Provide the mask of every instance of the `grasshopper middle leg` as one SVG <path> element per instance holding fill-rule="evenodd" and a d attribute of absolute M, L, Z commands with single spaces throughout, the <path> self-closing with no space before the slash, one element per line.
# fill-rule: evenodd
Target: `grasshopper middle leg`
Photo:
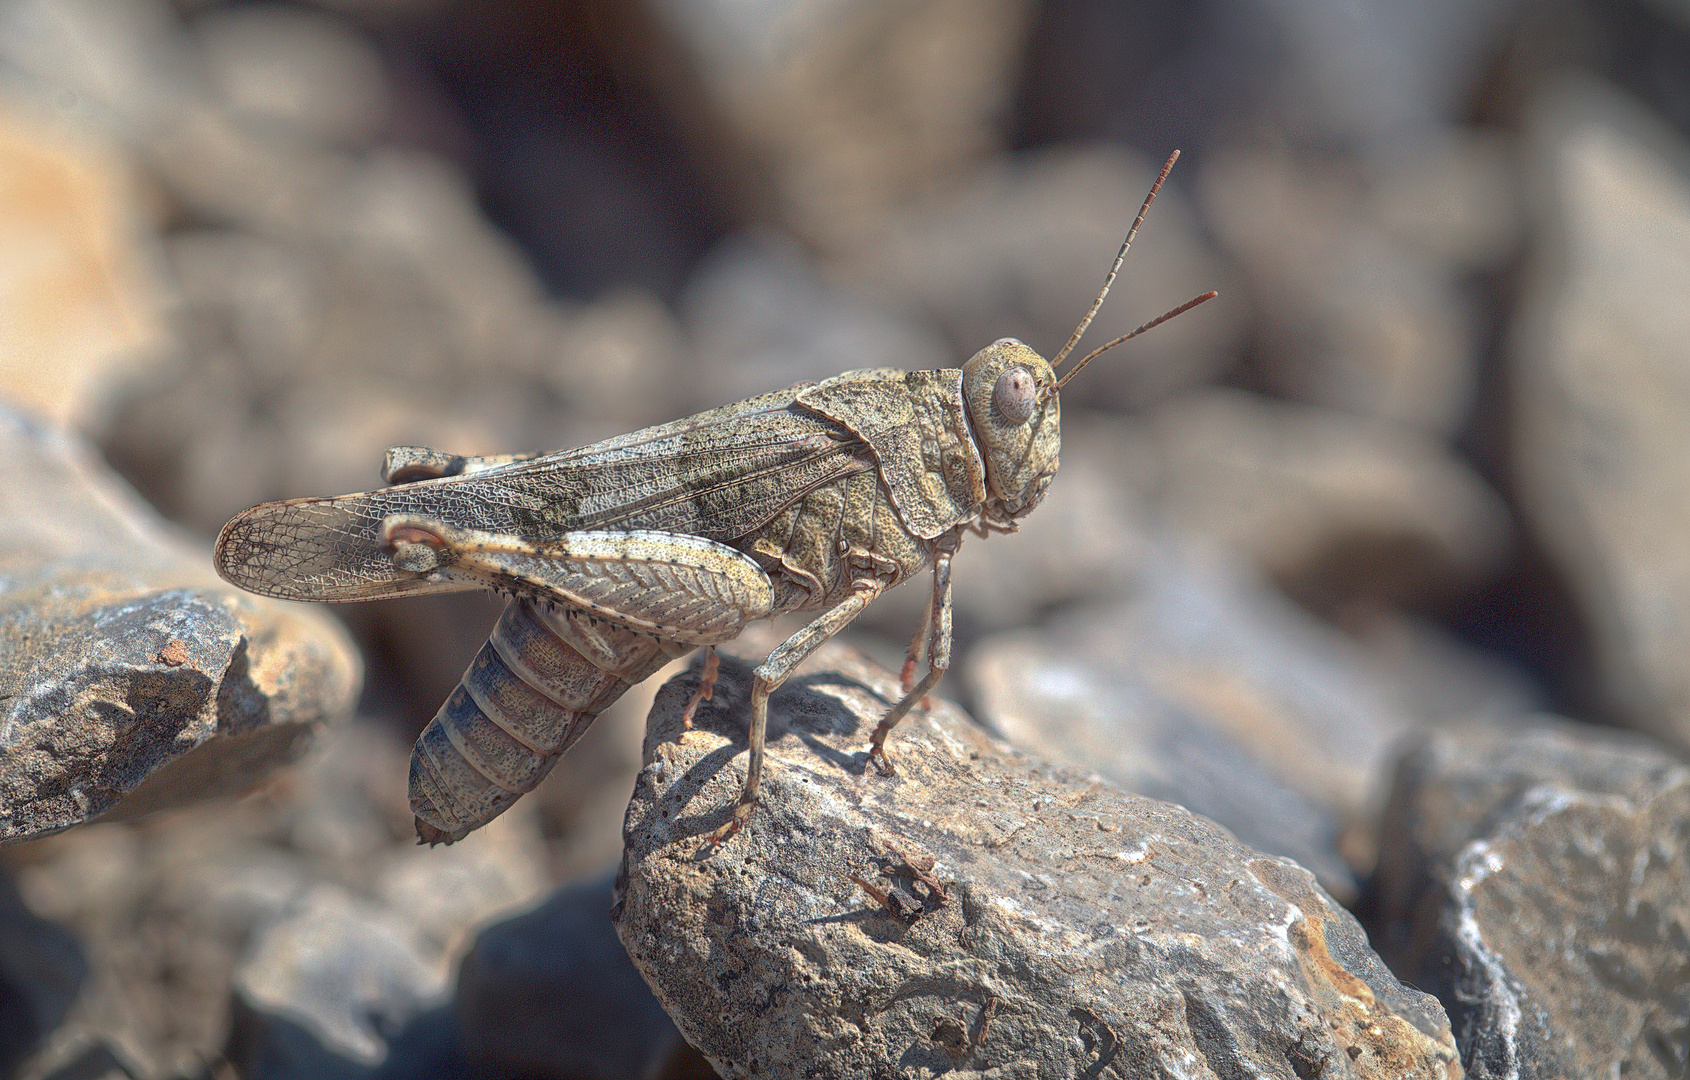
<path fill-rule="evenodd" d="M 877 580 L 858 582 L 851 596 L 804 627 L 772 652 L 755 671 L 750 703 L 749 751 L 747 780 L 731 819 L 712 834 L 711 842 L 719 845 L 739 832 L 749 816 L 758 795 L 765 751 L 768 698 L 806 658 L 845 627 L 883 591 L 885 585 Z"/>
<path fill-rule="evenodd" d="M 705 645 L 702 661 L 699 682 L 683 711 L 682 718 L 684 731 L 693 729 L 696 713 L 701 703 L 713 700 L 713 691 L 719 672 L 719 659 L 714 645 Z"/>
<path fill-rule="evenodd" d="M 928 669 L 924 677 L 913 686 L 909 686 L 908 675 L 917 659 L 913 642 L 904 684 L 905 693 L 874 729 L 871 741 L 870 758 L 884 776 L 893 775 L 894 768 L 885 751 L 885 742 L 893 727 L 936 686 L 950 665 L 952 637 L 951 553 L 941 552 L 936 555 L 933 566 L 933 591 L 928 607 L 928 614 L 924 628 Z"/>

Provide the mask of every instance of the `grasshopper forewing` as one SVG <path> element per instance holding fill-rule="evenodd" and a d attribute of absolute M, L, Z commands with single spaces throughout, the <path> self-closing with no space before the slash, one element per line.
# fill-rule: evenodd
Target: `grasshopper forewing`
<path fill-rule="evenodd" d="M 1056 372 L 1100 306 L 1177 152 L 1164 165 L 1088 313 L 1052 363 L 1013 338 L 995 341 L 955 370 L 867 369 L 799 385 L 603 442 L 543 456 L 462 457 L 415 446 L 389 450 L 381 491 L 263 504 L 230 520 L 216 543 L 216 566 L 226 580 L 257 593 L 295 600 L 356 601 L 466 588 L 494 589 L 512 598 L 489 640 L 414 747 L 409 794 L 421 840 L 452 842 L 489 821 L 535 785 L 602 709 L 675 656 L 732 640 L 752 620 L 789 612 L 820 612 L 756 668 L 751 701 L 748 773 L 740 799 L 714 838 L 718 843 L 741 829 L 758 797 L 769 695 L 803 660 L 889 588 L 931 567 L 932 599 L 905 668 L 903 695 L 873 732 L 869 755 L 883 774 L 893 772 L 884 743 L 893 726 L 934 687 L 950 664 L 951 560 L 965 533 L 1012 532 L 1043 497 L 1059 464 L 1059 389 L 1097 354 L 1216 294 L 1202 296 L 1095 351 L 1059 378 Z M 710 651 L 688 718 L 717 670 Z"/>

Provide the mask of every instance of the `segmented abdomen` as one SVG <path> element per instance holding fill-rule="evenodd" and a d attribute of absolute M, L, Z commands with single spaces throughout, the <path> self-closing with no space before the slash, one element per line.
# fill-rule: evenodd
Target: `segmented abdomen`
<path fill-rule="evenodd" d="M 497 816 L 540 782 L 603 709 L 670 660 L 693 646 L 664 641 L 567 611 L 541 609 L 523 599 L 508 604 L 491 636 L 473 660 L 460 683 L 418 739 L 412 754 L 409 791 L 420 837 L 429 843 L 456 841 Z"/>

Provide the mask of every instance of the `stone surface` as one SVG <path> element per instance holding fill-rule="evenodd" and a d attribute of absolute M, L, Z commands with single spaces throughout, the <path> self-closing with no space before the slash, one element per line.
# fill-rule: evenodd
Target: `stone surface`
<path fill-rule="evenodd" d="M 504 815 L 467 842 L 442 851 L 393 842 L 383 833 L 366 849 L 335 843 L 337 834 L 317 827 L 303 834 L 297 822 L 290 838 L 295 847 L 316 847 L 330 864 L 300 883 L 290 898 L 256 926 L 239 965 L 233 972 L 233 1019 L 227 1054 L 247 1076 L 300 1078 L 328 1073 L 339 1075 L 427 1076 L 464 1066 L 464 1040 L 451 1016 L 451 971 L 484 924 L 534 903 L 547 889 L 545 851 L 531 807 Z M 323 785 L 348 804 L 334 813 L 334 820 L 353 821 L 361 796 L 343 780 Z M 405 773 L 400 769 L 380 784 L 402 789 Z M 343 886 L 321 871 L 337 868 Z M 301 806 L 307 822 L 313 810 Z"/>
<path fill-rule="evenodd" d="M 1534 151 L 1542 178 L 1533 217 L 1543 237 L 1515 326 L 1512 345 L 1514 397 L 1513 454 L 1526 517 L 1565 572 L 1592 628 L 1609 704 L 1625 718 L 1682 747 L 1690 746 L 1690 668 L 1683 663 L 1690 637 L 1690 550 L 1675 540 L 1690 528 L 1690 387 L 1682 376 L 1690 364 L 1690 312 L 1677 285 L 1690 275 L 1690 158 L 1679 135 L 1659 128 L 1636 104 L 1592 83 L 1568 83 L 1539 102 L 1534 117 Z"/>
<path fill-rule="evenodd" d="M 807 0 L 798 3 L 725 0 L 646 0 L 645 7 L 668 40 L 646 64 L 664 66 L 654 81 L 669 94 L 675 113 L 700 130 L 704 145 L 732 155 L 716 164 L 736 180 L 742 197 L 812 243 L 828 248 L 852 245 L 863 231 L 880 225 L 889 209 L 966 171 L 999 145 L 998 121 L 1008 105 L 1031 7 L 1027 0 Z M 668 60 L 671 50 L 684 57 L 684 65 Z"/>
<path fill-rule="evenodd" d="M 1017 120 L 1022 141 L 1040 144 L 1100 135 L 1138 146 L 1182 145 L 1199 152 L 1220 143 L 1283 140 L 1318 149 L 1396 140 L 1469 115 L 1473 96 L 1523 7 L 1520 0 L 1440 1 L 1404 6 L 1387 0 L 1284 2 L 1280 0 L 1218 0 L 1145 9 L 1105 0 L 1063 0 L 1043 5 L 1024 66 Z"/>
<path fill-rule="evenodd" d="M 540 906 L 483 930 L 459 968 L 454 1008 L 467 1061 L 502 1075 L 610 1080 L 654 1076 L 693 1053 L 631 964 L 610 923 L 612 880 L 603 876 L 561 889 Z"/>
<path fill-rule="evenodd" d="M 1044 765 L 986 739 L 946 702 L 903 726 L 890 746 L 900 772 L 891 780 L 865 770 L 867 731 L 897 693 L 895 678 L 831 646 L 770 702 L 774 734 L 761 802 L 743 834 L 712 850 L 707 833 L 726 819 L 741 779 L 746 668 L 730 663 L 698 731 L 676 742 L 690 679 L 674 680 L 658 694 L 643 771 L 629 812 L 616 922 L 624 945 L 686 1036 L 726 1076 L 935 1075 L 1052 1076 L 1210 1072 L 1217 1075 L 1460 1076 L 1446 1022 L 1432 999 L 1400 986 L 1368 948 L 1358 926 L 1296 865 L 1249 850 L 1213 824 L 1176 807 L 1132 796 L 1092 774 Z"/>
<path fill-rule="evenodd" d="M 1512 528 L 1502 500 L 1443 444 L 1402 426 L 1329 409 L 1293 405 L 1235 391 L 1212 390 L 1179 397 L 1146 416 L 1148 462 L 1139 466 L 1149 510 L 1168 526 L 1201 534 L 1252 563 L 1319 610 L 1367 602 L 1386 605 L 1451 594 L 1497 570 L 1508 553 Z"/>
<path fill-rule="evenodd" d="M 1671 1078 L 1690 1070 L 1690 766 L 1643 737 L 1553 720 L 1520 729 L 1432 733 L 1409 746 L 1399 770 L 1381 850 L 1376 912 L 1394 969 L 1445 1001 L 1469 1077 L 1586 1077 Z"/>
<path fill-rule="evenodd" d="M 1410 642 L 1389 656 L 1316 620 L 1225 559 L 1201 556 L 1191 542 L 1166 538 L 1150 545 L 1133 587 L 1116 597 L 1074 608 L 1039 628 L 1009 631 L 984 640 L 970 655 L 964 673 L 982 719 L 1017 745 L 1047 758 L 1087 766 L 1133 792 L 1178 803 L 1222 823 L 1253 847 L 1299 860 L 1342 900 L 1355 897 L 1356 873 L 1371 864 L 1373 827 L 1383 796 L 1394 743 L 1418 726 L 1451 717 L 1513 713 L 1530 701 L 1513 682 L 1448 655 L 1423 661 L 1440 694 L 1426 693 L 1416 680 L 1424 652 Z"/>
<path fill-rule="evenodd" d="M 286 916 L 264 929 L 233 978 L 238 1007 L 229 1057 L 245 1073 L 255 1072 L 254 1062 L 264 1056 L 266 1044 L 277 1037 L 261 1019 L 272 1014 L 303 1028 L 326 1050 L 357 1065 L 376 1066 L 387 1056 L 388 1042 L 413 1017 L 446 999 L 450 974 L 401 916 L 322 884 L 300 896 Z"/>
<path fill-rule="evenodd" d="M 173 536 L 78 440 L 12 412 L 0 411 L 0 453 L 13 464 L 0 483 L 0 640 L 6 643 L 0 671 L 0 747 L 0 843 L 36 836 L 112 813 L 132 815 L 249 786 L 273 766 L 296 756 L 315 727 L 350 712 L 359 682 L 360 663 L 340 627 L 313 609 L 258 600 L 220 583 L 210 570 L 208 554 Z"/>
<path fill-rule="evenodd" d="M 0 381 L 7 399 L 57 423 L 99 423 L 116 387 L 156 363 L 166 342 L 165 295 L 147 239 L 153 231 L 133 168 L 110 135 L 82 118 L 71 118 L 8 81 L 0 90 L 0 255 Z"/>
<path fill-rule="evenodd" d="M 1207 162 L 1201 178 L 1205 218 L 1246 271 L 1259 322 L 1256 363 L 1266 384 L 1294 399 L 1336 407 L 1445 436 L 1466 421 L 1475 392 L 1476 328 L 1472 312 L 1445 262 L 1394 236 L 1372 216 L 1373 201 L 1352 164 L 1278 152 L 1232 152 Z"/>
<path fill-rule="evenodd" d="M 407 746 L 376 722 L 361 718 L 329 729 L 304 758 L 263 790 L 237 801 L 215 799 L 132 823 L 98 824 L 4 849 L 29 915 L 75 937 L 88 969 L 71 1008 L 16 1071 L 21 1080 L 59 1078 L 81 1058 L 112 1056 L 136 1077 L 179 1077 L 221 1054 L 240 1062 L 245 1076 L 469 1076 L 449 1001 L 449 977 L 483 925 L 534 904 L 550 889 L 546 839 L 526 802 L 462 844 L 432 852 L 416 845 L 405 791 Z M 600 854 L 598 870 L 613 864 L 614 851 Z"/>

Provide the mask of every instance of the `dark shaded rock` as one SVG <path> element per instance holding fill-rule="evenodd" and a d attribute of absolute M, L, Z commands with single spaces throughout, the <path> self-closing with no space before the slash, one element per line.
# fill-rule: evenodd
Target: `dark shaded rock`
<path fill-rule="evenodd" d="M 671 1059 L 691 1052 L 628 958 L 610 923 L 612 880 L 600 878 L 562 889 L 536 909 L 484 929 L 459 968 L 455 1007 L 466 1057 L 478 1065 L 511 1075 L 602 1080 L 655 1076 Z"/>
<path fill-rule="evenodd" d="M 0 876 L 0 1074 L 12 1076 L 20 1062 L 64 1020 L 87 973 L 87 962 L 72 934 L 34 914 L 23 904 L 9 876 Z"/>
<path fill-rule="evenodd" d="M 1513 334 L 1513 454 L 1525 517 L 1563 570 L 1591 625 L 1608 706 L 1628 721 L 1684 749 L 1690 741 L 1690 548 L 1672 540 L 1690 530 L 1690 489 L 1683 464 L 1690 459 L 1690 397 L 1675 388 L 1690 360 L 1690 314 L 1678 286 L 1690 261 L 1690 156 L 1679 133 L 1661 126 L 1636 103 L 1596 83 L 1574 82 L 1544 95 L 1535 106 L 1531 131 L 1537 172 L 1534 260 Z"/>
<path fill-rule="evenodd" d="M 1251 851 L 1218 827 L 1177 807 L 1129 795 L 1092 774 L 1040 764 L 984 737 L 946 702 L 904 725 L 890 746 L 900 772 L 890 780 L 865 770 L 868 730 L 897 694 L 895 678 L 832 646 L 770 702 L 773 738 L 761 802 L 743 833 L 714 850 L 706 837 L 727 815 L 741 782 L 746 669 L 730 664 L 697 733 L 676 741 L 691 678 L 674 680 L 658 694 L 643 770 L 630 808 L 616 922 L 623 944 L 687 1037 L 727 1076 L 930 1075 L 961 1070 L 1008 1076 L 1141 1075 L 1205 1068 L 1216 1075 L 1458 1077 L 1453 1041 L 1437 1003 L 1400 985 L 1371 952 L 1357 924 L 1295 864 Z"/>
<path fill-rule="evenodd" d="M 359 661 L 338 624 L 312 609 L 261 601 L 216 582 L 206 555 L 176 538 L 75 439 L 11 413 L 0 412 L 0 451 L 13 465 L 0 483 L 0 641 L 5 643 L 0 668 L 0 843 L 41 835 L 108 814 L 131 815 L 247 787 L 274 765 L 295 758 L 316 726 L 349 713 L 359 682 Z"/>
<path fill-rule="evenodd" d="M 1412 744 L 1399 769 L 1381 849 L 1376 912 L 1394 969 L 1444 1000 L 1470 1077 L 1570 1077 L 1682 1078 L 1690 1066 L 1690 767 L 1641 737 L 1548 720 L 1524 729 L 1433 733 Z"/>

